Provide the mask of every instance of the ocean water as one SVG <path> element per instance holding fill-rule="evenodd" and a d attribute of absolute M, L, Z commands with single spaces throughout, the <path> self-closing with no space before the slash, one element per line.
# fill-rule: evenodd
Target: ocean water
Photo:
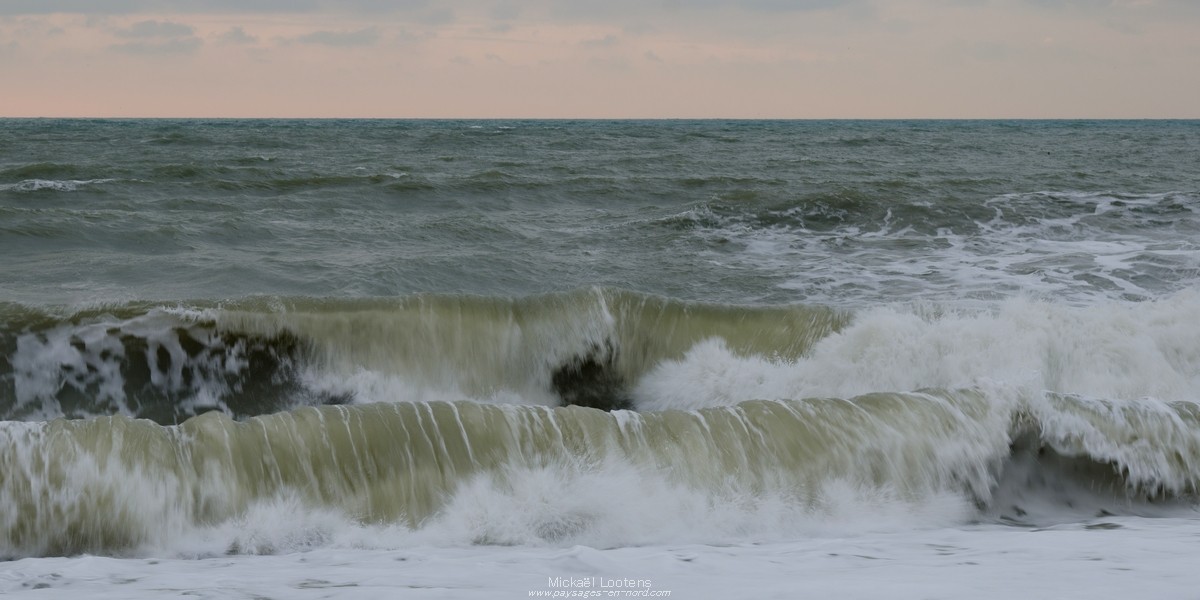
<path fill-rule="evenodd" d="M 0 559 L 0 593 L 137 598 L 187 592 L 204 597 L 680 597 L 1195 597 L 1200 517 L 1200 121 L 320 121 L 0 120 Z"/>

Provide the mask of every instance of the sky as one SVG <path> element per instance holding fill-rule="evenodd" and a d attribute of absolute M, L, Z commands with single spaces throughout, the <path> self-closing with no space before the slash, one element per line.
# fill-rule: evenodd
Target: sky
<path fill-rule="evenodd" d="M 0 0 L 0 117 L 350 117 L 411 118 L 1200 118 L 1200 0 L 150 0 Z"/>

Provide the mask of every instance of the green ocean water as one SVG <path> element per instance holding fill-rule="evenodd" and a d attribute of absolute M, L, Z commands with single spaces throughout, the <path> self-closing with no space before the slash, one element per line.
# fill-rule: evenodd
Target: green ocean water
<path fill-rule="evenodd" d="M 842 505 L 939 514 L 947 523 L 1034 526 L 1120 515 L 1193 519 L 1200 472 L 1200 121 L 314 121 L 0 120 L 0 558 L 76 554 L 189 553 L 196 545 L 230 554 L 337 548 L 348 531 L 426 536 L 430 544 L 667 544 L 691 538 L 664 524 L 680 520 L 704 543 L 791 538 Z M 239 525 L 250 514 L 269 522 L 306 518 L 268 541 L 246 538 Z M 644 505 L 573 503 L 614 487 L 648 491 Z"/>

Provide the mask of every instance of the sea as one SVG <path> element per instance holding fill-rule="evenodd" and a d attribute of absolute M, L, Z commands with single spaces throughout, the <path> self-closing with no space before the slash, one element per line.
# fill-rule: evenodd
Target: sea
<path fill-rule="evenodd" d="M 1200 598 L 1200 121 L 950 121 L 164 120 L 0 119 L 0 593 L 6 597 L 199 598 Z"/>

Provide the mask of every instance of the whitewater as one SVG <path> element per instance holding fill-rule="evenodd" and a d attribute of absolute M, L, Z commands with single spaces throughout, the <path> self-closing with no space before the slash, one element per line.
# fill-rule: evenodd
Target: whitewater
<path fill-rule="evenodd" d="M 1200 132 L 1194 122 L 773 122 L 9 121 L 0 155 L 0 451 L 0 593 L 29 596 L 374 598 L 617 597 L 731 598 L 1190 597 L 1196 588 L 1192 551 L 1200 531 L 1200 182 L 1194 171 Z"/>

